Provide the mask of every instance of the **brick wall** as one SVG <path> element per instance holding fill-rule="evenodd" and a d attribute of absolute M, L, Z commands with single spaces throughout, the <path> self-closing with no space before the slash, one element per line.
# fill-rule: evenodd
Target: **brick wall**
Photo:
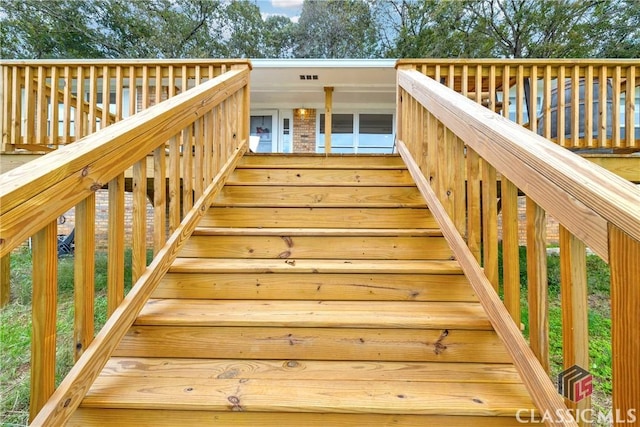
<path fill-rule="evenodd" d="M 304 109 L 304 114 L 302 114 L 303 109 L 294 109 L 293 114 L 293 153 L 303 153 L 305 152 L 316 153 L 316 109 Z"/>

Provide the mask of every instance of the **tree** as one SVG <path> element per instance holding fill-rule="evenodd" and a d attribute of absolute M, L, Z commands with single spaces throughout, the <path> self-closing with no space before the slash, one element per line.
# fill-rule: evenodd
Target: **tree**
<path fill-rule="evenodd" d="M 294 56 L 302 58 L 362 58 L 373 57 L 377 55 L 376 25 L 370 5 L 362 0 L 305 0 L 295 35 Z"/>
<path fill-rule="evenodd" d="M 264 57 L 269 58 L 291 58 L 293 55 L 294 37 L 296 26 L 288 17 L 280 15 L 268 16 L 264 23 Z"/>
<path fill-rule="evenodd" d="M 95 42 L 94 30 L 89 27 L 87 17 L 91 15 L 91 4 L 81 0 L 61 0 L 56 3 L 36 0 L 23 0 L 21 1 L 5 1 L 0 4 L 0 14 L 1 18 L 0 33 L 3 41 L 0 46 L 0 53 L 3 58 L 37 59 L 67 57 L 103 57 L 104 53 L 100 45 Z"/>

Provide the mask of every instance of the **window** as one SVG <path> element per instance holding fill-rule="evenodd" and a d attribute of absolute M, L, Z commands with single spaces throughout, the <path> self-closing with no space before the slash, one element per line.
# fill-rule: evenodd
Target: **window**
<path fill-rule="evenodd" d="M 389 154 L 393 152 L 393 114 L 366 113 L 332 114 L 332 129 L 331 152 L 336 153 L 384 153 Z M 317 152 L 325 152 L 325 114 L 319 114 L 319 134 L 317 148 Z"/>

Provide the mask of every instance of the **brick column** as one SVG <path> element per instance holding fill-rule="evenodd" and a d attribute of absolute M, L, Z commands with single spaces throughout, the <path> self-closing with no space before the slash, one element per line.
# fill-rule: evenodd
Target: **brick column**
<path fill-rule="evenodd" d="M 293 153 L 316 153 L 316 109 L 294 109 L 293 120 Z"/>

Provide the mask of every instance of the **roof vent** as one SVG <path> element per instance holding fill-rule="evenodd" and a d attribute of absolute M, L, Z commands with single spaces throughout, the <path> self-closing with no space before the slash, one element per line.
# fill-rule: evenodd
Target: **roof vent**
<path fill-rule="evenodd" d="M 318 75 L 299 75 L 300 80 L 318 80 Z"/>

